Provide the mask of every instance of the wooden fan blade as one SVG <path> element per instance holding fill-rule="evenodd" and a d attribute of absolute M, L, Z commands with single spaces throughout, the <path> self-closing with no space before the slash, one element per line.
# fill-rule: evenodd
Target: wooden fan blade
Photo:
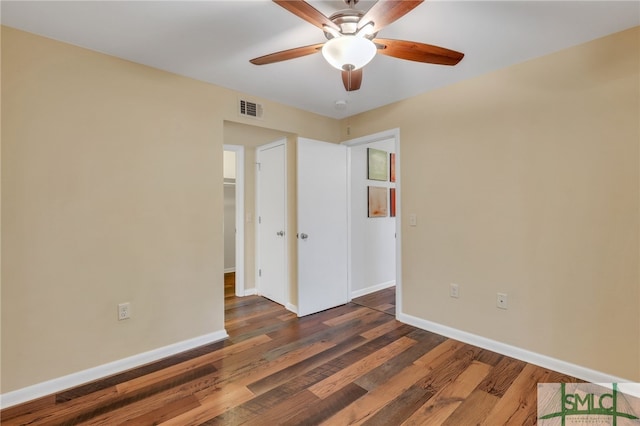
<path fill-rule="evenodd" d="M 443 65 L 456 65 L 464 57 L 463 53 L 432 45 L 416 42 L 403 40 L 381 39 L 376 39 L 372 40 L 378 47 L 378 53 L 397 58 L 419 62 Z"/>
<path fill-rule="evenodd" d="M 352 91 L 359 90 L 362 82 L 363 71 L 361 67 L 360 69 L 355 70 L 351 71 L 342 71 L 342 78 L 344 86 L 347 91 Z"/>
<path fill-rule="evenodd" d="M 328 26 L 339 31 L 339 28 L 327 17 L 312 6 L 304 1 L 300 0 L 272 0 L 277 4 L 299 17 L 316 26 L 322 29 L 324 25 Z"/>
<path fill-rule="evenodd" d="M 378 0 L 365 14 L 360 20 L 358 27 L 361 28 L 370 22 L 374 23 L 373 31 L 374 33 L 405 15 L 424 1 L 425 0 Z"/>
<path fill-rule="evenodd" d="M 324 43 L 319 43 L 321 44 L 316 44 L 307 46 L 290 49 L 266 55 L 256 58 L 250 60 L 250 62 L 256 65 L 262 65 L 269 64 L 292 59 L 316 53 L 320 51 Z"/>

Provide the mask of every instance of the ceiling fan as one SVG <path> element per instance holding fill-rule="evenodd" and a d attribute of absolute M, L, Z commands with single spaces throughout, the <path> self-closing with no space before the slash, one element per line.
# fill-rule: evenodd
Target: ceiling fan
<path fill-rule="evenodd" d="M 250 62 L 256 65 L 264 65 L 296 58 L 316 53 L 321 51 L 326 60 L 333 66 L 342 71 L 342 80 L 347 91 L 359 90 L 362 82 L 362 68 L 378 53 L 406 60 L 443 65 L 455 65 L 464 57 L 463 53 L 436 46 L 411 41 L 376 38 L 378 31 L 405 15 L 425 0 L 379 0 L 367 11 L 362 11 L 355 8 L 359 0 L 344 0 L 348 7 L 327 17 L 304 0 L 272 0 L 277 4 L 290 12 L 323 30 L 327 40 L 326 42 L 286 50 L 251 59 Z"/>

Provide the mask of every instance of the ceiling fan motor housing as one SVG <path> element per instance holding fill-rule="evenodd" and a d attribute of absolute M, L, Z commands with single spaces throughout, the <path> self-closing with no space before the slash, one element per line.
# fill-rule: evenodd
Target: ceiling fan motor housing
<path fill-rule="evenodd" d="M 355 35 L 361 27 L 358 25 L 364 13 L 362 11 L 354 9 L 344 9 L 333 14 L 329 18 L 340 30 L 340 34 L 345 35 Z M 326 31 L 324 33 L 327 39 L 331 39 L 336 36 L 330 32 Z M 365 37 L 370 39 L 374 38 L 374 34 L 365 34 Z"/>

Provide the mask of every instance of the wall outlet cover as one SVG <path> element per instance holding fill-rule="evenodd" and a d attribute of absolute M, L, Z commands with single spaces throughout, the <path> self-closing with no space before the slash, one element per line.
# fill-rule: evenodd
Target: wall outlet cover
<path fill-rule="evenodd" d="M 508 298 L 506 293 L 497 293 L 497 307 L 501 309 L 508 309 Z"/>

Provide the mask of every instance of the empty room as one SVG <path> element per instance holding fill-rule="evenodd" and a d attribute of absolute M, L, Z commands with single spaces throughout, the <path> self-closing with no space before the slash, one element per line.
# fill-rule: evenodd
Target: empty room
<path fill-rule="evenodd" d="M 2 424 L 207 424 L 552 425 L 581 420 L 636 424 L 640 412 L 640 1 L 605 1 L 251 0 L 243 1 L 1 1 L 1 264 L 0 417 Z"/>

